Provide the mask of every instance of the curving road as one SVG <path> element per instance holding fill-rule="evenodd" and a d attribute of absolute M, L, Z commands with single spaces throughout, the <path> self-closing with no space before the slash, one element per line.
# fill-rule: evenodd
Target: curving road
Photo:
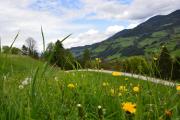
<path fill-rule="evenodd" d="M 172 87 L 177 85 L 178 83 L 171 81 L 167 81 L 160 79 L 146 76 L 135 74 L 122 72 L 122 75 L 130 77 L 137 78 L 141 80 L 148 81 L 155 83 L 156 83 L 168 86 L 172 86 Z M 113 74 L 111 73 L 115 71 L 106 70 L 102 70 L 88 69 L 82 69 L 78 70 L 70 70 L 65 72 L 81 71 L 86 71 L 99 72 L 106 73 L 111 74 Z"/>

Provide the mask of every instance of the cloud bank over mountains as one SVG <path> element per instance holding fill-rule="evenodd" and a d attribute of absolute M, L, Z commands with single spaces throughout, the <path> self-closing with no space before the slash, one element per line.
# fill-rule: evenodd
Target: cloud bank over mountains
<path fill-rule="evenodd" d="M 180 9 L 180 1 L 178 0 L 139 0 L 46 0 L 48 1 L 42 0 L 0 0 L 0 17 L 1 15 L 0 24 L 0 36 L 2 40 L 2 45 L 10 45 L 16 33 L 20 30 L 20 36 L 16 42 L 14 46 L 21 47 L 25 39 L 29 37 L 33 37 L 37 42 L 39 51 L 42 50 L 42 40 L 40 30 L 41 25 L 43 26 L 45 34 L 46 39 L 46 43 L 50 42 L 54 42 L 58 39 L 62 38 L 71 33 L 74 34 L 63 44 L 66 48 L 85 45 L 94 43 L 99 42 L 106 39 L 117 32 L 126 29 L 132 28 L 136 26 L 140 23 L 149 18 L 156 15 L 162 14 L 167 14 L 175 10 Z"/>

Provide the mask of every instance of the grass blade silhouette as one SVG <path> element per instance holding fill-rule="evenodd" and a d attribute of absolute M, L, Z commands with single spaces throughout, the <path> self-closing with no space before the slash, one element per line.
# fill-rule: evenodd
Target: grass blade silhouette
<path fill-rule="evenodd" d="M 60 39 L 61 44 L 63 42 L 73 34 L 70 34 L 61 40 Z"/>
<path fill-rule="evenodd" d="M 12 47 L 17 39 L 19 35 L 19 30 L 15 37 L 13 41 L 10 46 L 9 53 L 11 51 Z"/>
<path fill-rule="evenodd" d="M 45 52 L 45 39 L 43 29 L 41 25 L 41 33 L 43 41 L 43 52 Z"/>

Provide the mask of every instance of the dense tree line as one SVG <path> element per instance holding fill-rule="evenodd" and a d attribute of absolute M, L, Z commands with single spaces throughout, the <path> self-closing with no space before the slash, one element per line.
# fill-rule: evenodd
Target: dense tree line
<path fill-rule="evenodd" d="M 62 40 L 63 41 L 58 40 L 54 43 L 49 43 L 45 51 L 41 54 L 37 52 L 37 44 L 35 40 L 31 37 L 30 37 L 25 40 L 25 44 L 24 45 L 23 44 L 21 49 L 15 47 L 3 46 L 1 52 L 5 54 L 13 54 L 24 55 L 32 57 L 38 59 L 36 58 L 48 61 L 50 64 L 55 65 L 61 68 L 62 69 L 75 69 L 77 65 L 77 63 L 75 59 L 71 53 L 70 50 L 64 48 L 62 42 L 70 36 L 70 35 L 68 36 Z M 0 46 L 0 51 L 1 49 L 1 44 Z"/>
<path fill-rule="evenodd" d="M 122 71 L 131 73 L 147 75 L 153 77 L 157 77 L 162 79 L 171 80 L 171 79 L 176 80 L 180 80 L 180 57 L 174 57 L 173 59 L 168 50 L 165 46 L 162 46 L 160 53 L 152 56 L 153 57 L 147 58 L 143 56 L 135 56 L 113 60 L 102 60 L 100 67 L 104 69 Z M 84 50 L 82 57 L 81 59 L 80 57 L 80 62 L 84 69 L 85 68 L 94 68 L 97 66 L 95 58 L 91 58 L 90 52 L 87 48 L 87 50 Z"/>
<path fill-rule="evenodd" d="M 10 48 L 9 46 L 4 46 L 3 45 L 2 50 L 1 52 L 6 54 L 10 54 L 8 53 L 13 54 L 21 54 L 21 50 L 18 48 L 14 47 Z"/>
<path fill-rule="evenodd" d="M 26 38 L 25 45 L 24 44 L 20 50 L 20 48 L 7 46 L 2 46 L 2 49 L 0 46 L 0 52 L 5 54 L 9 54 L 22 55 L 26 55 L 30 56 L 34 58 L 39 58 L 39 54 L 36 49 L 36 42 L 33 38 L 29 37 L 27 40 Z"/>
<path fill-rule="evenodd" d="M 148 57 L 148 59 L 142 56 L 138 56 L 132 57 L 127 58 L 119 62 L 119 65 L 120 63 L 122 67 L 121 70 L 132 73 L 141 74 L 145 74 L 149 76 L 156 77 L 163 79 L 170 80 L 180 80 L 180 57 L 177 56 L 173 58 L 172 57 L 169 52 L 167 48 L 164 45 L 161 49 L 161 50 L 160 54 L 158 54 L 150 59 Z"/>
<path fill-rule="evenodd" d="M 53 43 L 49 43 L 47 47 L 45 52 L 43 54 L 43 58 L 44 56 L 45 60 L 49 61 L 49 63 L 57 66 L 61 68 L 62 69 L 71 69 L 76 68 L 76 64 L 75 66 L 76 62 L 75 59 L 69 50 L 65 49 L 63 46 L 61 41 L 59 40 L 57 40 L 55 44 Z"/>
<path fill-rule="evenodd" d="M 173 58 L 171 56 L 168 50 L 165 46 L 163 46 L 160 54 L 155 61 L 155 67 L 156 65 L 155 72 L 155 76 L 165 79 L 176 79 L 180 80 L 180 57 L 178 56 L 177 56 Z"/>

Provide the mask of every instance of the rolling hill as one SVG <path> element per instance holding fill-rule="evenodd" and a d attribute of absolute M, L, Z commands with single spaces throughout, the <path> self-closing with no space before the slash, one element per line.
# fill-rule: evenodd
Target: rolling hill
<path fill-rule="evenodd" d="M 114 59 L 119 57 L 123 57 L 139 55 L 145 55 L 155 53 L 158 51 L 161 45 L 166 45 L 168 49 L 171 53 L 172 55 L 176 55 L 180 56 L 180 10 L 177 10 L 167 15 L 161 15 L 155 16 L 149 19 L 143 23 L 132 29 L 125 29 L 115 34 L 109 38 L 101 42 L 90 45 L 82 46 L 78 47 L 74 47 L 70 49 L 75 56 L 80 57 L 85 49 L 89 49 L 91 51 L 92 57 L 97 57 L 110 59 Z"/>

